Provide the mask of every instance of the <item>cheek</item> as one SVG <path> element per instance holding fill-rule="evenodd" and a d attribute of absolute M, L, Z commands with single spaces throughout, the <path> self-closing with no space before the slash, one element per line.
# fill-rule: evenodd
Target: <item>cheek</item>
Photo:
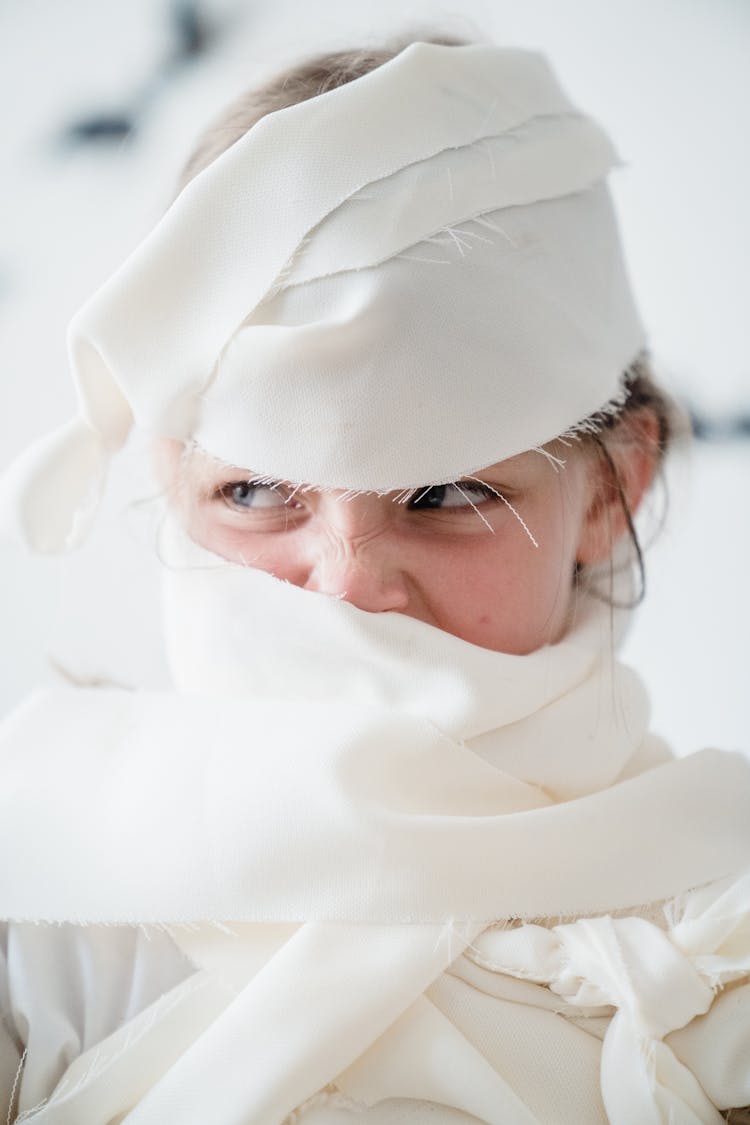
<path fill-rule="evenodd" d="M 223 512 L 217 512 L 217 505 L 194 502 L 180 506 L 179 514 L 181 521 L 191 538 L 202 547 L 231 562 L 268 571 L 288 580 L 293 580 L 288 572 L 290 568 L 289 538 L 282 535 L 261 535 L 249 533 L 246 528 L 232 525 Z"/>
<path fill-rule="evenodd" d="M 536 548 L 520 528 L 466 545 L 442 548 L 422 572 L 420 584 L 437 626 L 467 641 L 493 650 L 515 654 L 527 653 L 560 638 L 567 620 L 573 591 L 574 552 L 567 551 L 553 520 Z"/>
<path fill-rule="evenodd" d="M 539 545 L 535 547 L 521 526 L 509 517 L 497 521 L 495 532 L 453 536 L 392 530 L 386 552 L 391 567 L 405 578 L 409 591 L 409 607 L 403 611 L 471 643 L 500 652 L 522 655 L 559 639 L 565 630 L 572 601 L 577 520 L 579 515 L 557 492 L 539 504 L 524 506 L 524 515 Z M 196 504 L 183 518 L 192 537 L 203 547 L 231 561 L 265 570 L 296 585 L 304 585 L 315 541 L 314 528 L 268 534 L 253 533 L 218 518 L 213 506 Z"/>

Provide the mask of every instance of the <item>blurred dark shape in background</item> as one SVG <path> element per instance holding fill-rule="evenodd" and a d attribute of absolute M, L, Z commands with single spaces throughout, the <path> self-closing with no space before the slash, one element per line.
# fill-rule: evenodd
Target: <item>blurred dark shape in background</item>
<path fill-rule="evenodd" d="M 96 112 L 71 123 L 64 130 L 62 140 L 65 148 L 94 144 L 121 143 L 135 132 L 140 122 L 149 111 L 165 84 L 181 69 L 206 54 L 216 38 L 217 28 L 216 22 L 208 17 L 195 0 L 176 0 L 168 10 L 174 45 L 143 88 L 134 94 L 130 108 L 117 112 Z"/>

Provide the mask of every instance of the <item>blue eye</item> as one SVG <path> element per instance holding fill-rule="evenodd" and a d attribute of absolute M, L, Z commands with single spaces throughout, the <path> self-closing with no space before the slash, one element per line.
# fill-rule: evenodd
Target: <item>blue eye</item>
<path fill-rule="evenodd" d="M 425 510 L 470 509 L 490 498 L 496 497 L 497 493 L 488 486 L 472 482 L 462 481 L 428 487 L 415 495 L 408 503 L 409 510 Z"/>
<path fill-rule="evenodd" d="M 270 484 L 247 481 L 228 483 L 222 487 L 221 494 L 225 501 L 232 506 L 243 509 L 254 509 L 283 507 L 287 498 L 275 482 Z"/>

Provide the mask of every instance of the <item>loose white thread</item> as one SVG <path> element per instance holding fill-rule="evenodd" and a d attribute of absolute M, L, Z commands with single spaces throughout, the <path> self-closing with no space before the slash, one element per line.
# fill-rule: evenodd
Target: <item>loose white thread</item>
<path fill-rule="evenodd" d="M 332 1108 L 351 1110 L 361 1114 L 368 1108 L 362 1103 L 351 1100 L 331 1085 L 327 1087 L 307 1099 L 284 1119 L 283 1125 L 296 1125 L 307 1111 L 316 1107 L 325 1106 Z"/>
<path fill-rule="evenodd" d="M 510 503 L 504 495 L 488 483 L 475 477 L 466 478 L 475 481 L 492 492 L 502 501 L 515 517 L 521 526 L 535 548 L 538 548 L 539 544 L 528 526 L 514 506 Z M 485 524 L 488 521 L 484 520 Z"/>
<path fill-rule="evenodd" d="M 433 952 L 437 952 L 439 947 L 447 940 L 448 948 L 448 955 L 450 964 L 454 960 L 452 943 L 454 934 L 455 922 L 454 918 L 448 918 L 440 930 L 437 936 L 433 948 Z"/>
<path fill-rule="evenodd" d="M 446 229 L 446 233 L 458 250 L 461 257 L 465 257 L 465 250 L 472 248 L 463 242 L 454 228 L 450 227 Z"/>
<path fill-rule="evenodd" d="M 514 249 L 518 249 L 518 245 L 510 235 L 502 228 L 488 219 L 484 216 L 478 216 L 474 221 L 485 227 L 494 231 L 502 236 Z"/>
<path fill-rule="evenodd" d="M 563 459 L 554 455 L 548 450 L 542 447 L 533 447 L 530 451 L 542 455 L 553 467 L 557 472 L 560 469 L 565 467 L 567 462 Z"/>
<path fill-rule="evenodd" d="M 486 130 L 489 123 L 494 114 L 500 99 L 498 95 L 491 103 L 481 119 L 480 123 L 475 136 L 475 141 L 480 139 L 484 140 L 482 135 Z"/>
<path fill-rule="evenodd" d="M 447 166 L 446 169 L 448 179 L 450 199 L 452 203 L 455 198 L 453 180 L 451 170 L 449 166 Z"/>
<path fill-rule="evenodd" d="M 435 264 L 445 264 L 450 265 L 451 263 L 449 260 L 435 259 L 423 257 L 415 255 L 399 254 L 397 257 L 404 260 L 414 261 L 422 263 Z"/>
<path fill-rule="evenodd" d="M 478 142 L 483 151 L 487 154 L 491 168 L 492 178 L 497 179 L 495 161 L 492 146 L 485 137 Z"/>
<path fill-rule="evenodd" d="M 6 1119 L 6 1125 L 11 1125 L 11 1117 L 21 1076 L 29 1048 L 24 1048 L 16 1072 L 13 1084 L 11 1090 Z"/>
<path fill-rule="evenodd" d="M 454 482 L 453 485 L 459 493 L 462 496 L 466 499 L 472 508 L 492 534 L 495 534 L 495 530 L 486 518 L 480 511 L 476 505 L 472 502 L 470 498 L 465 491 L 461 489 L 458 483 Z M 497 495 L 500 496 L 499 492 Z"/>
<path fill-rule="evenodd" d="M 465 237 L 470 237 L 482 242 L 487 245 L 495 245 L 495 240 L 487 238 L 480 234 L 479 232 L 464 228 L 461 232 Z"/>

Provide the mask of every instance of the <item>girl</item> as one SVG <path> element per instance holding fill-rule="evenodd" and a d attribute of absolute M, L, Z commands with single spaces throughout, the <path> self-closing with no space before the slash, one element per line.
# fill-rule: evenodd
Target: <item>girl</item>
<path fill-rule="evenodd" d="M 176 688 L 170 695 L 65 689 L 34 698 L 4 724 L 1 911 L 6 918 L 0 1054 L 8 1120 L 93 1125 L 457 1122 L 710 1123 L 750 1101 L 750 769 L 740 757 L 708 750 L 679 761 L 650 733 L 643 686 L 612 652 L 638 590 L 634 515 L 670 438 L 670 411 L 649 374 L 643 333 L 627 284 L 605 180 L 616 156 L 601 129 L 572 105 L 539 55 L 481 45 L 414 43 L 399 51 L 317 60 L 242 100 L 193 157 L 184 189 L 156 230 L 74 319 L 69 340 L 82 415 L 29 451 L 5 476 L 4 495 L 27 539 L 40 551 L 74 546 L 90 525 L 106 463 L 136 423 L 155 434 L 159 472 L 171 501 L 159 544 L 165 583 L 165 632 Z"/>

